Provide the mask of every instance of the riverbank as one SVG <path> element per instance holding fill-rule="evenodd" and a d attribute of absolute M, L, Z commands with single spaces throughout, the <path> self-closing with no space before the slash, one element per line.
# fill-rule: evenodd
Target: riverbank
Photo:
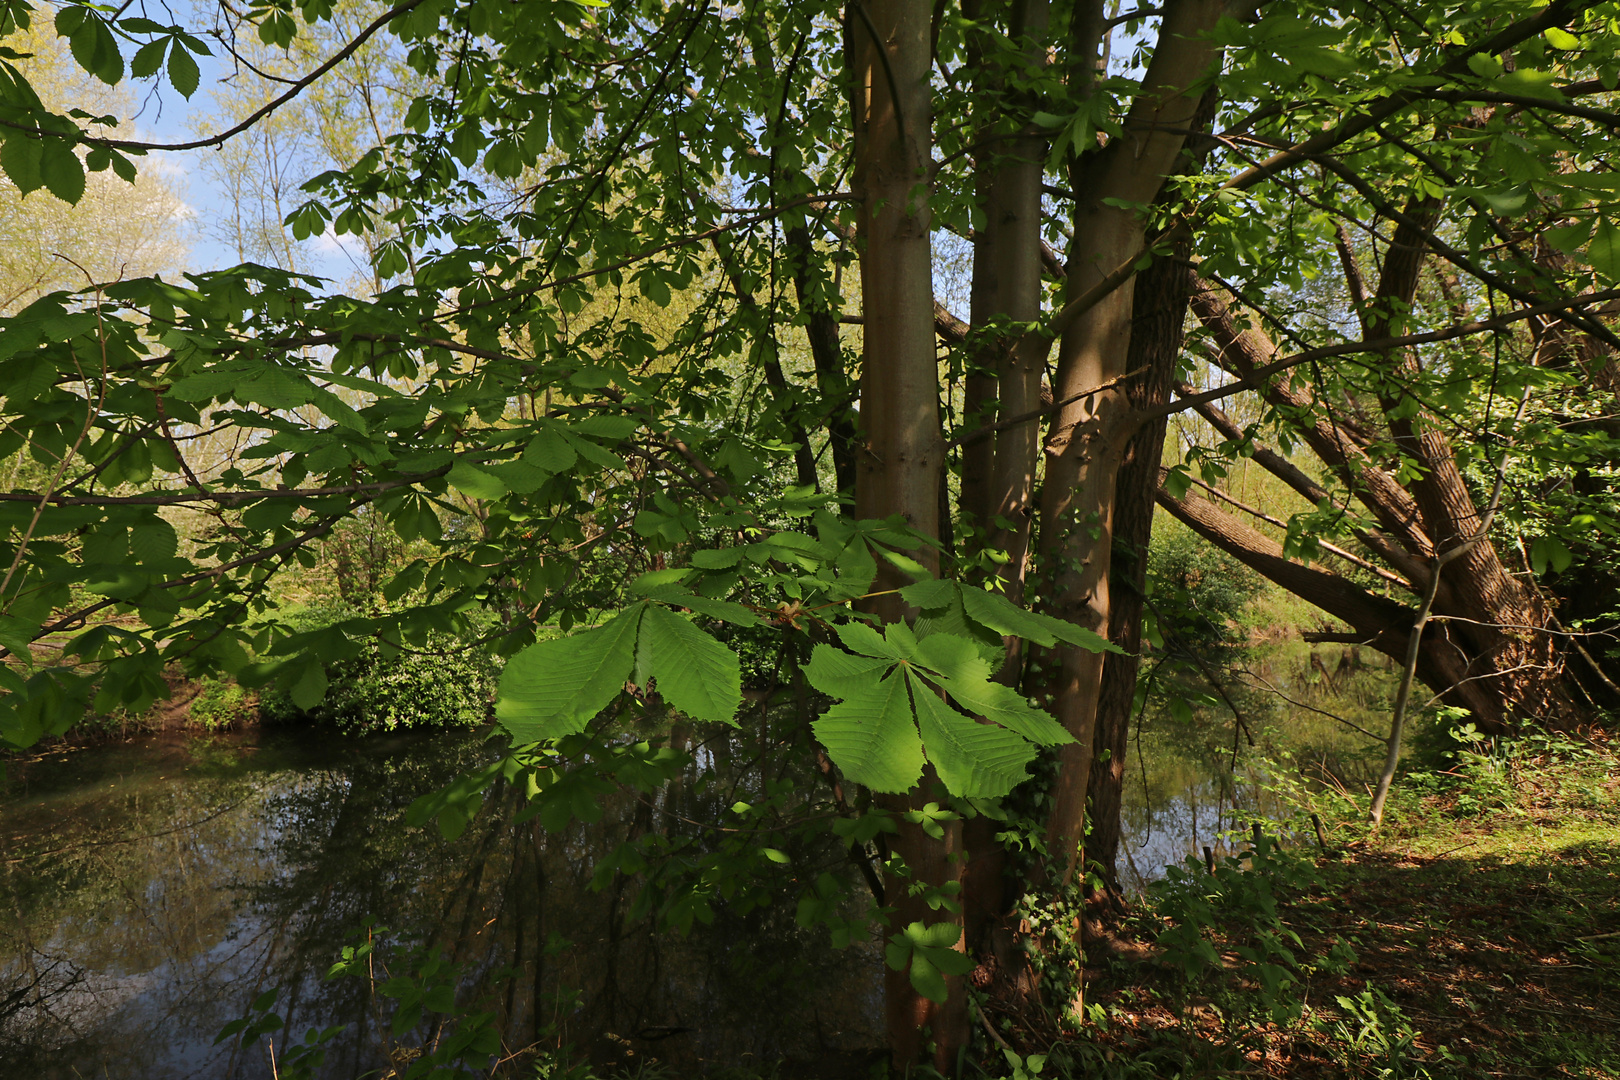
<path fill-rule="evenodd" d="M 47 736 L 24 750 L 0 749 L 0 763 L 23 763 L 66 750 L 83 749 L 162 735 L 209 735 L 256 730 L 261 724 L 258 695 L 227 679 L 190 679 L 177 672 L 166 672 L 169 695 L 142 712 L 87 713 L 83 719 L 59 735 Z"/>
<path fill-rule="evenodd" d="M 1218 917 L 1209 939 L 1221 965 L 1191 977 L 1171 964 L 1187 950 L 1165 935 L 1179 924 L 1145 905 L 1124 923 L 1111 957 L 1097 964 L 1083 993 L 1089 1022 L 1079 1039 L 1065 1038 L 1055 1056 L 1086 1063 L 1085 1076 L 1403 1078 L 1550 1077 L 1609 1078 L 1620 1076 L 1620 756 L 1606 739 L 1589 746 L 1544 739 L 1458 752 L 1439 769 L 1407 773 L 1380 831 L 1362 823 L 1363 800 L 1344 800 L 1326 823 L 1330 854 L 1315 857 L 1316 870 L 1300 887 L 1277 881 L 1277 928 L 1268 946 L 1264 919 L 1243 911 L 1229 889 L 1204 888 Z M 1284 972 L 1298 982 L 1279 991 L 1263 984 Z M 1288 1007 L 1280 1018 L 1260 1007 L 1281 998 Z M 1257 952 L 1274 970 L 1262 974 L 1252 960 Z"/>

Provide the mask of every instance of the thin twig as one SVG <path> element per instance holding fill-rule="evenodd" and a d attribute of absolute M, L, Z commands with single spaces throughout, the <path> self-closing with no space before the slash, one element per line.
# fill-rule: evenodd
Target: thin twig
<path fill-rule="evenodd" d="M 1387 748 L 1386 762 L 1380 776 L 1370 809 L 1370 816 L 1375 829 L 1380 825 L 1386 800 L 1399 760 L 1401 741 L 1411 691 L 1421 651 L 1422 638 L 1438 592 L 1442 572 L 1447 565 L 1463 557 L 1487 536 L 1501 504 L 1511 447 L 1511 440 L 1504 449 L 1497 467 L 1491 498 L 1477 530 L 1455 546 L 1434 557 L 1428 581 L 1410 633 L 1402 678 L 1397 691 Z M 1531 388 L 1527 383 L 1512 421 L 1515 428 L 1522 418 L 1530 399 Z"/>

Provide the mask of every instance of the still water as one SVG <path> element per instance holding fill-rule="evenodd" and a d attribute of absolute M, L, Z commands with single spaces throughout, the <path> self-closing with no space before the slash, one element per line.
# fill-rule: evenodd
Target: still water
<path fill-rule="evenodd" d="M 346 1025 L 330 1051 L 326 1076 L 387 1075 L 399 1045 L 388 1032 L 387 1007 L 362 981 L 320 978 L 366 921 L 425 935 L 420 943 L 459 964 L 463 1004 L 491 1010 L 506 1049 L 565 1047 L 606 1074 L 651 1056 L 683 1075 L 718 1066 L 790 1064 L 782 1075 L 860 1075 L 882 1040 L 881 957 L 870 943 L 838 951 L 793 920 L 798 885 L 783 874 L 778 900 L 743 917 L 725 912 L 686 935 L 659 935 L 631 910 L 637 883 L 621 874 L 599 891 L 590 886 L 598 857 L 628 837 L 683 821 L 715 820 L 736 792 L 679 778 L 655 805 L 629 792 L 607 795 L 604 818 L 554 833 L 515 819 L 519 797 L 498 785 L 469 829 L 454 841 L 404 823 L 408 804 L 491 755 L 491 744 L 470 733 L 346 740 L 272 730 L 206 737 L 166 734 L 108 746 L 63 750 L 8 767 L 0 803 L 0 1076 L 244 1080 L 272 1076 L 269 1045 L 244 1052 L 216 1034 L 265 990 L 279 990 L 275 1011 L 287 1021 L 270 1045 L 315 1026 Z M 1234 825 L 1233 786 L 1195 770 L 1166 778 L 1160 762 L 1127 801 L 1122 880 L 1137 887 Z M 795 851 L 794 875 L 845 865 L 841 849 Z M 378 932 L 397 973 L 407 943 L 401 930 Z M 723 745 L 699 756 L 710 778 L 727 772 Z M 1250 790 L 1243 812 L 1262 811 Z"/>
<path fill-rule="evenodd" d="M 464 1002 L 496 1012 L 504 1046 L 565 1045 L 604 1068 L 634 1066 L 638 1053 L 696 1071 L 708 1063 L 851 1058 L 881 1044 L 880 961 L 870 946 L 833 951 L 822 934 L 798 929 L 790 896 L 741 918 L 723 912 L 688 935 L 653 935 L 648 919 L 631 917 L 636 884 L 622 875 L 598 892 L 590 887 L 597 857 L 656 817 L 714 818 L 714 795 L 672 788 L 658 808 L 631 795 L 609 795 L 602 820 L 553 833 L 513 820 L 518 798 L 498 786 L 468 830 L 453 842 L 404 823 L 408 804 L 491 754 L 478 735 L 449 734 L 347 741 L 271 732 L 203 738 L 170 735 L 56 754 L 8 769 L 0 825 L 0 1076 L 246 1079 L 272 1076 L 266 1044 L 243 1055 L 215 1035 L 265 990 L 282 989 L 276 1008 L 295 1037 L 316 1026 L 348 1024 L 333 1046 L 326 1075 L 347 1077 L 386 1067 L 392 1047 L 383 1006 L 362 981 L 320 978 L 365 921 L 429 934 L 428 945 L 461 966 Z M 797 869 L 843 858 L 834 850 L 795 852 Z"/>

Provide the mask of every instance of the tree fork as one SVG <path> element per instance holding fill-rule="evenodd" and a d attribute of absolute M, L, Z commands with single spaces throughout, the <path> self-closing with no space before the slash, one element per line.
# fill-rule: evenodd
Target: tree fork
<path fill-rule="evenodd" d="M 1072 322 L 1062 336 L 1053 391 L 1056 400 L 1074 399 L 1053 415 L 1045 445 L 1046 469 L 1040 505 L 1042 561 L 1050 580 L 1050 613 L 1097 632 L 1107 634 L 1115 478 L 1127 442 L 1136 427 L 1129 400 L 1117 383 L 1126 373 L 1135 285 L 1128 279 Z M 1144 249 L 1144 226 L 1138 214 L 1124 205 L 1154 202 L 1176 163 L 1197 115 L 1199 86 L 1219 55 L 1207 35 L 1228 6 L 1219 0 L 1173 0 L 1165 6 L 1159 43 L 1120 135 L 1098 152 L 1078 158 L 1070 172 L 1077 199 L 1067 285 L 1068 296 L 1077 297 Z M 1046 830 L 1047 848 L 1060 881 L 1072 874 L 1080 855 L 1103 664 L 1102 654 L 1064 646 L 1048 655 L 1038 683 L 1054 716 L 1077 740 L 1063 749 Z M 1109 388 L 1091 395 L 1083 391 L 1106 384 Z"/>

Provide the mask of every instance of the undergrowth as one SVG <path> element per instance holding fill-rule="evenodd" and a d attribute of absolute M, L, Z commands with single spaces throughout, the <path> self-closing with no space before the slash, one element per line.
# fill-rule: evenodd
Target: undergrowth
<path fill-rule="evenodd" d="M 1466 725 L 1427 746 L 1401 779 L 1380 830 L 1365 824 L 1366 801 L 1343 793 L 1290 791 L 1298 815 L 1224 860 L 1175 867 L 1099 939 L 1087 942 L 1088 963 L 1070 969 L 1063 1012 L 984 1008 L 998 1028 L 976 1055 L 979 1076 L 1131 1079 L 1247 1076 L 1459 1080 L 1481 1077 L 1620 1077 L 1620 771 L 1606 742 L 1541 734 L 1490 740 Z M 1320 850 L 1308 819 L 1313 811 L 1323 819 L 1328 850 Z"/>

